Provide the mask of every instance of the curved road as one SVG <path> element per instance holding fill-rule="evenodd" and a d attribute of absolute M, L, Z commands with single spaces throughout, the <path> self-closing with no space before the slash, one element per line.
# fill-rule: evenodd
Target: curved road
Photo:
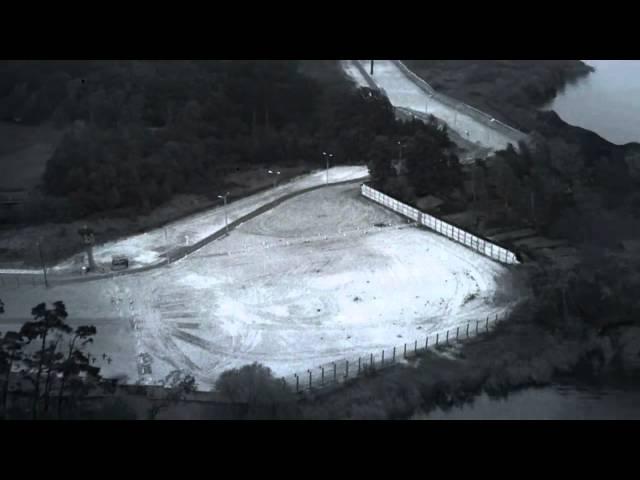
<path fill-rule="evenodd" d="M 222 228 L 192 245 L 178 247 L 164 254 L 164 259 L 151 265 L 147 265 L 116 272 L 110 272 L 102 274 L 84 275 L 66 275 L 47 272 L 49 283 L 62 284 L 85 282 L 100 280 L 149 271 L 169 264 L 184 258 L 208 244 L 227 235 L 231 231 L 245 222 L 274 208 L 286 201 L 297 196 L 322 188 L 346 184 L 361 183 L 369 179 L 368 175 L 355 179 L 316 185 L 287 193 L 269 202 L 229 223 L 227 228 Z M 21 279 L 29 278 L 22 281 L 27 286 L 35 281 L 42 281 L 42 274 L 37 271 L 26 273 L 13 273 L 9 270 L 0 271 L 2 282 L 14 283 L 7 278 L 15 277 L 18 284 Z"/>

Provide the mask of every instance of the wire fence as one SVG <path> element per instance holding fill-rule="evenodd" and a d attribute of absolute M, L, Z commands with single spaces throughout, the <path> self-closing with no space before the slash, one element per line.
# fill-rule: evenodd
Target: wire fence
<path fill-rule="evenodd" d="M 4 288 L 15 287 L 21 287 L 45 285 L 44 277 L 43 274 L 35 275 L 37 274 L 17 274 L 19 275 L 0 274 L 0 287 L 6 287 Z"/>
<path fill-rule="evenodd" d="M 360 186 L 362 195 L 430 229 L 479 253 L 502 263 L 509 264 L 520 264 L 516 254 L 503 247 L 454 225 L 444 221 L 434 216 L 425 213 L 415 208 L 405 204 L 364 184 Z"/>
<path fill-rule="evenodd" d="M 432 333 L 420 339 L 372 352 L 366 355 L 331 362 L 282 378 L 283 385 L 298 393 L 318 392 L 394 366 L 407 363 L 431 350 L 452 346 L 486 333 L 508 317 L 508 311 L 480 320 L 464 322 L 457 326 L 440 332 Z"/>

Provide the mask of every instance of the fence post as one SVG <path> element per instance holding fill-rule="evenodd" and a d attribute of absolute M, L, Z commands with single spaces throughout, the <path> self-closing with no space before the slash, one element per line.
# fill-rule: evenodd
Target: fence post
<path fill-rule="evenodd" d="M 324 386 L 324 367 L 320 367 L 321 369 L 321 385 Z"/>
<path fill-rule="evenodd" d="M 449 335 L 449 330 L 447 330 L 446 335 L 446 342 L 447 346 L 449 343 L 449 339 L 448 341 Z"/>
<path fill-rule="evenodd" d="M 438 346 L 439 340 L 439 333 L 437 333 L 436 336 L 436 346 Z"/>
<path fill-rule="evenodd" d="M 358 360 L 358 375 L 360 375 L 361 371 L 361 357 L 359 357 Z"/>
<path fill-rule="evenodd" d="M 498 313 L 496 313 L 496 317 L 495 322 L 499 321 L 498 320 Z"/>
<path fill-rule="evenodd" d="M 466 337 L 469 338 L 469 321 L 467 324 L 466 333 Z"/>
<path fill-rule="evenodd" d="M 299 378 L 297 372 L 295 375 L 294 373 L 296 380 L 296 393 L 300 392 L 299 391 Z"/>
<path fill-rule="evenodd" d="M 406 359 L 406 342 L 404 345 L 403 358 Z"/>
<path fill-rule="evenodd" d="M 417 355 L 417 339 L 414 344 L 414 355 Z"/>
<path fill-rule="evenodd" d="M 335 361 L 333 364 L 334 370 L 334 382 L 337 382 L 337 369 Z"/>
<path fill-rule="evenodd" d="M 428 343 L 429 337 L 427 334 L 425 344 L 425 350 L 429 349 L 428 348 Z"/>
<path fill-rule="evenodd" d="M 479 320 L 477 320 L 476 323 L 476 336 L 479 332 Z"/>
<path fill-rule="evenodd" d="M 384 349 L 382 350 L 381 359 L 381 366 L 384 366 Z"/>
<path fill-rule="evenodd" d="M 396 351 L 396 347 L 393 347 L 393 352 L 392 363 L 395 363 L 395 357 Z"/>
<path fill-rule="evenodd" d="M 311 391 L 312 387 L 312 374 L 311 370 L 308 370 L 309 376 L 309 388 Z"/>
<path fill-rule="evenodd" d="M 489 321 L 489 317 L 487 317 L 486 324 L 486 331 L 488 331 L 489 327 L 488 329 Z"/>
<path fill-rule="evenodd" d="M 346 369 L 345 378 L 348 379 L 349 373 L 349 362 L 350 361 L 346 360 Z"/>
<path fill-rule="evenodd" d="M 456 341 L 458 340 L 459 334 L 459 327 L 457 327 L 456 334 Z"/>
<path fill-rule="evenodd" d="M 374 367 L 373 358 L 373 354 L 370 354 L 370 365 L 373 370 Z"/>

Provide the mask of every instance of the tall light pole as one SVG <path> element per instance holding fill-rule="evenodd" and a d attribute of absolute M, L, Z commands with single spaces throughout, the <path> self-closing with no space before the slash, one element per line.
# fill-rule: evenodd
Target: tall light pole
<path fill-rule="evenodd" d="M 278 177 L 281 173 L 280 171 L 276 171 L 268 170 L 268 174 L 273 175 L 274 175 L 273 186 L 275 188 L 277 184 L 277 181 Z"/>
<path fill-rule="evenodd" d="M 229 192 L 225 193 L 227 194 L 222 195 L 218 195 L 218 198 L 223 199 L 224 203 L 225 224 L 225 228 L 227 233 L 228 233 L 228 221 L 227 202 L 227 198 L 229 194 Z"/>
<path fill-rule="evenodd" d="M 334 156 L 333 154 L 325 152 L 323 152 L 323 156 L 325 157 L 326 163 L 326 182 L 327 186 L 329 182 L 329 162 L 330 158 Z"/>
<path fill-rule="evenodd" d="M 48 283 L 46 269 L 42 252 L 41 245 L 41 241 L 40 239 L 37 243 L 39 254 L 41 264 L 43 272 L 44 277 L 45 287 L 48 288 Z"/>
<path fill-rule="evenodd" d="M 426 101 L 426 112 L 428 115 L 429 99 L 433 98 L 433 94 L 429 94 Z"/>

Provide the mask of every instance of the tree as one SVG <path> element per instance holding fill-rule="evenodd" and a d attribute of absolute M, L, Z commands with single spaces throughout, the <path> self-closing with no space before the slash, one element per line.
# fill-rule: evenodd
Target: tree
<path fill-rule="evenodd" d="M 421 196 L 449 191 L 453 188 L 459 187 L 462 183 L 463 177 L 460 163 L 458 158 L 447 151 L 450 146 L 446 132 L 434 126 L 427 125 L 426 127 L 418 131 L 407 143 L 405 150 L 406 164 L 409 182 L 414 188 L 417 196 Z"/>
<path fill-rule="evenodd" d="M 195 392 L 197 387 L 195 379 L 192 375 L 189 375 L 180 370 L 175 370 L 168 374 L 161 383 L 164 389 L 162 398 L 154 400 L 153 404 L 149 412 L 149 420 L 155 420 L 161 411 L 173 405 L 177 404 L 184 399 L 185 395 Z"/>
<path fill-rule="evenodd" d="M 47 344 L 47 339 L 53 334 L 57 333 L 62 334 L 69 333 L 73 330 L 64 322 L 68 315 L 64 303 L 59 300 L 53 304 L 53 309 L 47 309 L 45 303 L 41 303 L 32 309 L 32 315 L 35 320 L 31 322 L 26 322 L 22 327 L 20 333 L 27 341 L 27 345 L 40 339 L 40 348 L 31 355 L 25 358 L 28 367 L 36 369 L 35 380 L 29 374 L 27 377 L 33 384 L 34 390 L 32 408 L 32 418 L 37 420 L 40 397 L 41 377 L 46 365 L 51 372 L 51 367 L 55 357 L 55 348 Z M 58 344 L 58 338 L 54 344 L 56 348 Z"/>
<path fill-rule="evenodd" d="M 258 363 L 254 363 L 240 368 L 228 370 L 222 373 L 216 382 L 215 389 L 222 397 L 231 402 L 245 404 L 247 408 L 247 418 L 292 418 L 299 414 L 295 403 L 296 399 L 291 389 L 280 380 L 274 378 L 272 371 L 267 367 Z"/>
<path fill-rule="evenodd" d="M 383 189 L 385 183 L 391 178 L 395 176 L 395 171 L 392 165 L 392 152 L 390 146 L 390 141 L 387 137 L 381 136 L 377 136 L 372 143 L 369 150 L 368 159 L 368 166 L 373 188 Z"/>
<path fill-rule="evenodd" d="M 21 335 L 15 332 L 6 332 L 4 336 L 0 341 L 0 367 L 5 377 L 2 394 L 2 409 L 4 418 L 6 419 L 8 407 L 8 396 L 11 380 L 12 367 L 21 360 L 22 354 L 22 350 L 24 343 Z"/>
<path fill-rule="evenodd" d="M 80 326 L 75 329 L 69 346 L 66 358 L 60 365 L 59 370 L 62 375 L 61 384 L 59 388 L 57 406 L 58 418 L 61 418 L 63 401 L 65 390 L 67 383 L 70 379 L 79 379 L 83 373 L 94 378 L 99 378 L 99 369 L 90 365 L 90 357 L 82 351 L 82 347 L 94 342 L 93 339 L 97 332 L 95 326 Z"/>

